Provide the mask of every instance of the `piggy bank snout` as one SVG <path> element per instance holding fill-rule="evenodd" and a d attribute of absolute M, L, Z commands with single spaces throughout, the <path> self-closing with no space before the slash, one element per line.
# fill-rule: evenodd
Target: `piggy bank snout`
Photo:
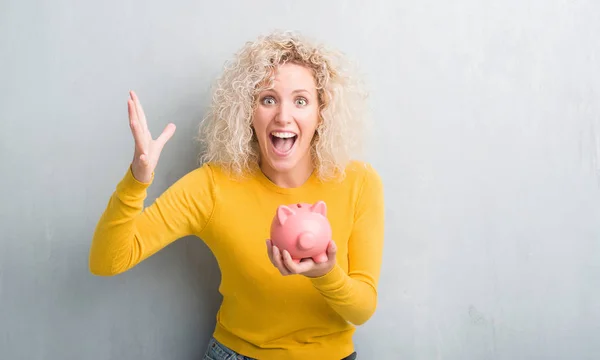
<path fill-rule="evenodd" d="M 302 250 L 308 250 L 314 247 L 316 243 L 316 238 L 314 234 L 310 232 L 302 232 L 298 237 L 298 247 Z"/>

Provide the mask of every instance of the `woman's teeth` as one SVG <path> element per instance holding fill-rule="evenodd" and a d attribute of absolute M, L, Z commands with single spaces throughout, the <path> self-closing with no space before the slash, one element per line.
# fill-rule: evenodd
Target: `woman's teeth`
<path fill-rule="evenodd" d="M 290 138 L 295 136 L 297 135 L 291 132 L 272 132 L 271 135 L 272 135 L 279 138 Z"/>

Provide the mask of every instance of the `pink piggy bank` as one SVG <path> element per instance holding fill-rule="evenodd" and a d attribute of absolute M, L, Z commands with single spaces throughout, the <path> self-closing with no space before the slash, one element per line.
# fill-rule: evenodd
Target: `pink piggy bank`
<path fill-rule="evenodd" d="M 281 251 L 287 250 L 291 256 L 294 262 L 298 263 L 302 258 L 310 258 L 317 263 L 321 263 L 328 260 L 327 253 L 327 248 L 332 236 L 332 230 L 326 215 L 327 210 L 325 202 L 319 201 L 314 204 L 300 203 L 292 205 L 283 205 L 279 206 L 272 222 L 270 231 L 272 244 L 278 247 Z"/>

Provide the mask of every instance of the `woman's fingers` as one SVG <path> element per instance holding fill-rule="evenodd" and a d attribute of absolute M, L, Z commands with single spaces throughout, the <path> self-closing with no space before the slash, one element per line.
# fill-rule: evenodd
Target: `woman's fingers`
<path fill-rule="evenodd" d="M 288 252 L 284 250 L 283 254 L 283 258 L 284 264 L 287 268 L 293 274 L 303 274 L 309 272 L 318 266 L 311 258 L 305 258 L 298 262 L 294 261 L 291 256 Z"/>
<path fill-rule="evenodd" d="M 138 120 L 141 125 L 144 132 L 149 134 L 149 129 L 148 129 L 146 117 L 142 106 L 137 95 L 134 91 L 130 91 L 130 95 L 132 100 L 133 100 L 135 107 L 135 112 L 136 110 Z"/>
<path fill-rule="evenodd" d="M 145 153 L 146 149 L 146 143 L 144 133 L 140 124 L 138 120 L 137 115 L 135 108 L 135 105 L 132 100 L 128 100 L 129 123 L 132 134 L 135 142 L 136 152 L 140 154 Z"/>
<path fill-rule="evenodd" d="M 267 250 L 268 256 L 271 262 L 275 265 L 272 252 L 272 244 L 270 240 L 266 240 Z"/>
<path fill-rule="evenodd" d="M 161 134 L 156 140 L 157 147 L 159 152 L 162 151 L 163 148 L 166 143 L 173 135 L 176 129 L 176 127 L 174 124 L 170 123 L 165 128 Z"/>
<path fill-rule="evenodd" d="M 302 272 L 301 265 L 302 263 L 300 262 L 297 264 L 293 261 L 291 256 L 287 250 L 284 250 L 282 255 L 283 263 L 283 264 L 290 273 L 295 274 Z"/>
<path fill-rule="evenodd" d="M 158 156 L 167 142 L 169 141 L 174 134 L 176 127 L 173 123 L 169 123 L 157 139 L 153 140 L 147 126 L 147 122 L 144 111 L 139 99 L 134 91 L 130 91 L 130 96 L 131 98 L 128 102 L 130 125 L 136 144 L 137 149 L 140 154 L 146 154 L 146 157 L 150 156 L 148 153 L 149 151 L 156 152 L 153 156 Z M 155 146 L 151 146 L 151 150 L 149 144 L 154 141 Z"/>
<path fill-rule="evenodd" d="M 287 268 L 283 265 L 281 252 L 277 246 L 273 246 L 273 261 L 275 265 L 279 270 L 282 275 L 290 275 L 290 273 Z"/>
<path fill-rule="evenodd" d="M 334 241 L 332 240 L 330 240 L 330 241 L 327 248 L 327 254 L 329 259 L 334 258 L 335 258 L 337 251 L 337 247 Z"/>
<path fill-rule="evenodd" d="M 146 182 L 151 180 L 154 169 L 156 166 L 164 146 L 173 135 L 176 128 L 172 123 L 168 124 L 160 135 L 156 140 L 153 139 L 148 128 L 145 114 L 138 97 L 134 91 L 130 91 L 130 99 L 128 99 L 128 103 L 129 123 L 135 143 L 135 149 L 132 167 L 135 179 Z"/>

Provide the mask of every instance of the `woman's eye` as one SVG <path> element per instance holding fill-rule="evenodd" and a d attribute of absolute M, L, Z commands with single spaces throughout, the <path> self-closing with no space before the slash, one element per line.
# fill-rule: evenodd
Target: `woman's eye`
<path fill-rule="evenodd" d="M 304 106 L 307 104 L 307 100 L 303 98 L 300 98 L 296 100 L 297 105 Z"/>
<path fill-rule="evenodd" d="M 263 99 L 263 104 L 267 105 L 271 105 L 275 103 L 275 101 L 272 97 L 268 96 L 264 98 Z"/>

